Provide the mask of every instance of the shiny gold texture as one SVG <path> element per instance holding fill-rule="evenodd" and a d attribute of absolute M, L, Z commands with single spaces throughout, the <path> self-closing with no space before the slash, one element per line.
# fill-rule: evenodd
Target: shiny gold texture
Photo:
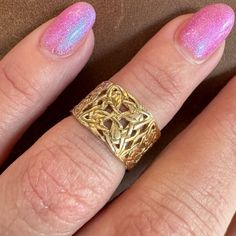
<path fill-rule="evenodd" d="M 104 142 L 105 142 L 114 155 L 124 163 L 127 169 L 132 169 L 142 156 L 153 144 L 160 136 L 160 131 L 153 118 L 152 114 L 147 111 L 136 99 L 121 87 L 110 82 L 107 81 L 102 83 L 96 88 L 72 110 L 72 113 L 77 120 L 83 125 L 89 129 Z"/>

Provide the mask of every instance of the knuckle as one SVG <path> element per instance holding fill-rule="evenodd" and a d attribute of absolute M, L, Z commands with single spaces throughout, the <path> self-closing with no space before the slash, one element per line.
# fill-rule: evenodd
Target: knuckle
<path fill-rule="evenodd" d="M 150 201 L 150 199 L 146 197 L 140 197 L 140 203 L 143 208 L 141 212 L 136 216 L 134 220 L 134 224 L 136 228 L 140 233 L 140 235 L 146 235 L 144 236 L 153 235 L 158 235 L 158 234 L 162 235 L 163 233 L 167 235 L 194 235 L 191 229 L 184 219 L 179 214 L 175 209 L 171 209 L 168 205 L 158 201 Z"/>
<path fill-rule="evenodd" d="M 215 121 L 214 124 L 210 125 L 209 128 L 212 131 L 217 135 L 213 136 L 219 138 L 219 134 L 224 137 L 225 137 L 226 142 L 228 142 L 228 147 L 231 147 L 231 152 L 232 150 L 235 154 L 236 152 L 235 146 L 236 142 L 236 129 L 235 124 L 236 114 L 232 114 L 234 113 L 232 111 L 224 112 L 225 116 L 223 117 L 218 117 L 217 114 L 214 118 Z M 220 138 L 221 140 L 222 138 L 222 137 Z"/>
<path fill-rule="evenodd" d="M 25 172 L 23 180 L 24 197 L 27 204 L 31 205 L 37 218 L 39 218 L 46 222 L 49 218 L 53 227 L 60 223 L 62 227 L 68 227 L 68 224 L 82 224 L 90 217 L 94 214 L 94 210 L 103 204 L 103 199 L 104 193 L 109 187 L 109 178 L 105 172 L 103 173 L 98 169 L 91 158 L 84 156 L 75 160 L 73 156 L 86 155 L 77 149 L 73 144 L 66 140 L 65 140 L 63 145 L 54 144 L 52 145 L 45 145 L 35 156 L 31 157 L 28 168 Z M 78 161 L 86 158 L 87 162 Z"/>
<path fill-rule="evenodd" d="M 223 145 L 223 142 L 227 148 L 227 150 L 224 148 L 220 150 L 224 152 L 228 151 L 228 152 L 233 154 L 234 156 L 236 153 L 236 128 L 235 123 L 236 115 L 233 103 L 227 104 L 225 101 L 224 105 L 222 104 L 219 106 L 221 110 L 220 112 L 214 112 L 214 116 L 209 116 L 210 120 L 208 127 L 207 125 L 207 130 L 214 134 L 212 136 L 216 141 L 220 141 Z"/>
<path fill-rule="evenodd" d="M 137 205 L 135 212 L 128 214 L 126 222 L 122 223 L 122 227 L 120 227 L 121 233 L 133 232 L 137 232 L 137 235 L 147 236 L 150 235 L 179 235 L 183 236 L 190 235 L 194 236 L 198 235 L 202 235 L 206 236 L 211 235 L 219 235 L 220 227 L 218 220 L 214 215 L 214 213 L 209 211 L 208 207 L 203 206 L 198 200 L 181 189 L 181 196 L 176 194 L 176 190 L 170 188 L 169 185 L 162 185 L 160 189 L 150 189 L 150 185 L 146 192 L 144 188 L 141 192 L 135 194 L 139 196 L 135 204 Z M 199 213 L 204 211 L 204 217 Z"/>
<path fill-rule="evenodd" d="M 117 228 L 115 236 L 116 235 L 131 235 L 144 236 L 159 235 L 163 235 L 163 233 L 166 235 L 173 235 L 171 234 L 175 232 L 169 227 L 168 223 L 161 220 L 160 216 L 153 212 L 153 208 L 151 210 L 149 205 L 138 212 L 138 214 L 135 213 L 129 214 Z M 143 208 L 143 204 L 142 202 L 142 206 Z"/>
<path fill-rule="evenodd" d="M 142 61 L 138 63 L 140 68 L 139 67 L 140 72 L 135 74 L 137 75 L 135 76 L 144 77 L 148 79 L 148 85 L 149 92 L 153 94 L 155 96 L 161 99 L 164 99 L 166 103 L 172 106 L 176 107 L 176 100 L 179 100 L 183 95 L 182 96 L 183 90 L 183 85 L 179 79 L 178 78 L 178 71 L 173 69 L 173 68 L 164 69 L 155 65 L 153 65 L 149 60 L 143 59 L 139 59 Z M 144 81 L 141 78 L 140 81 Z M 146 79 L 144 83 L 146 83 Z"/>
<path fill-rule="evenodd" d="M 12 97 L 20 97 L 21 104 L 25 104 L 27 107 L 27 104 L 31 104 L 40 100 L 42 96 L 39 91 L 37 83 L 30 79 L 27 79 L 25 75 L 26 74 L 21 68 L 16 65 L 12 64 L 10 66 L 8 65 L 4 65 L 0 63 L 0 79 L 4 82 L 4 86 L 8 86 L 4 90 L 8 92 L 3 93 L 6 96 L 15 103 L 19 103 L 18 102 L 15 98 L 13 101 Z M 4 92 L 2 89 L 1 92 Z M 11 95 L 14 94 L 14 96 Z"/>

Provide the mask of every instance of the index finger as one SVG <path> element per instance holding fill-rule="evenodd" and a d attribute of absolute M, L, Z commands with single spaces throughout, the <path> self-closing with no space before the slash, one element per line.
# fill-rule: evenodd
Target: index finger
<path fill-rule="evenodd" d="M 94 43 L 94 37 L 91 29 L 95 20 L 95 12 L 91 5 L 84 3 L 76 3 L 67 9 L 58 17 L 49 22 L 45 23 L 29 35 L 7 54 L 0 62 L 0 166 L 3 161 L 15 143 L 22 134 L 32 123 L 76 76 L 84 66 L 88 60 L 92 52 Z"/>

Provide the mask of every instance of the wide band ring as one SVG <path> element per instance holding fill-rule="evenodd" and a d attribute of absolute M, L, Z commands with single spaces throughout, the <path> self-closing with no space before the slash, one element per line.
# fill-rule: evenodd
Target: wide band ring
<path fill-rule="evenodd" d="M 160 131 L 151 113 L 150 113 L 131 95 L 125 90 L 123 88 L 108 81 L 105 81 L 99 85 L 72 110 L 72 113 L 77 120 L 105 143 L 116 157 L 124 163 L 127 169 L 133 168 L 143 155 L 154 143 L 161 135 Z"/>

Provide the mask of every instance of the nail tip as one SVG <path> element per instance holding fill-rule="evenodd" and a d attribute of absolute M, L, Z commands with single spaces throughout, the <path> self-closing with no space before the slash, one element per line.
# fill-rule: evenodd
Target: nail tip
<path fill-rule="evenodd" d="M 199 12 L 201 12 L 203 10 L 210 12 L 212 12 L 212 17 L 217 16 L 219 17 L 219 20 L 223 21 L 221 22 L 227 21 L 229 27 L 229 29 L 231 25 L 233 27 L 235 20 L 235 13 L 232 7 L 227 4 L 223 3 L 215 3 L 217 4 L 212 4 L 208 5 L 200 10 Z"/>
<path fill-rule="evenodd" d="M 95 21 L 96 17 L 96 13 L 95 9 L 90 3 L 86 2 L 76 2 L 78 3 L 73 3 L 75 4 L 71 5 L 72 8 L 76 8 L 80 9 L 83 8 L 85 12 L 89 13 L 90 17 Z"/>

